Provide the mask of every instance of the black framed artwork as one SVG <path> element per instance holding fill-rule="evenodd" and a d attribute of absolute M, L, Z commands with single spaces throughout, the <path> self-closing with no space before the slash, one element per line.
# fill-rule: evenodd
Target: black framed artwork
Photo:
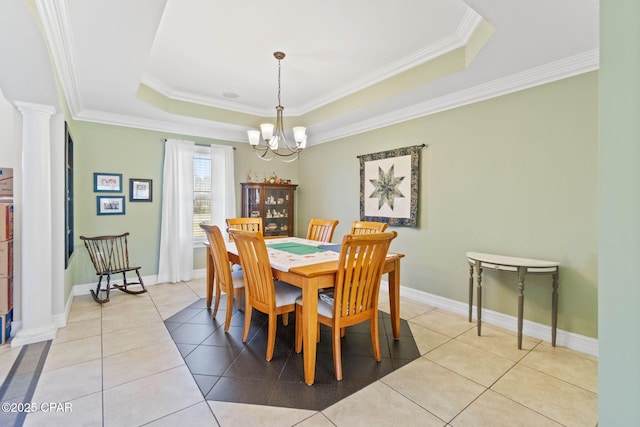
<path fill-rule="evenodd" d="M 153 191 L 151 179 L 145 179 L 131 178 L 130 181 L 129 202 L 152 202 Z"/>

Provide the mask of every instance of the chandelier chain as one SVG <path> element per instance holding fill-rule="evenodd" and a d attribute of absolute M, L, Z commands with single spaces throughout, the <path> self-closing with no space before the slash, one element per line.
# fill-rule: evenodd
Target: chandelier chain
<path fill-rule="evenodd" d="M 278 101 L 278 106 L 281 106 L 281 61 L 282 60 L 278 59 L 278 95 L 277 93 Z"/>

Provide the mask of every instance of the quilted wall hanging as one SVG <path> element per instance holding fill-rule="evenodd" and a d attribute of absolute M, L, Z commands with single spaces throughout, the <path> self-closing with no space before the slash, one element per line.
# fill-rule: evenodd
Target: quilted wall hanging
<path fill-rule="evenodd" d="M 403 226 L 416 227 L 419 197 L 419 174 L 420 150 L 426 146 L 425 144 L 358 156 L 360 163 L 360 218 L 364 221 L 372 221 L 385 222 L 393 226 Z"/>

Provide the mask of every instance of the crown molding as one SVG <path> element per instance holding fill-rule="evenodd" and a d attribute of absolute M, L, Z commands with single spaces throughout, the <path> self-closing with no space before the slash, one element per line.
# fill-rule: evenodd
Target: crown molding
<path fill-rule="evenodd" d="M 350 83 L 325 94 L 319 98 L 297 107 L 287 107 L 289 116 L 301 116 L 350 95 L 383 81 L 463 46 L 467 43 L 482 20 L 481 16 L 471 8 L 468 7 L 455 32 L 448 35 L 406 56 L 388 64 Z M 255 108 L 235 102 L 222 100 L 177 90 L 146 73 L 140 81 L 168 98 L 180 101 L 224 109 L 259 116 L 273 116 L 273 108 Z"/>
<path fill-rule="evenodd" d="M 82 110 L 81 91 L 78 76 L 78 69 L 75 59 L 73 39 L 65 0 L 36 0 L 36 4 L 37 8 L 47 40 L 49 49 L 68 107 L 73 116 Z"/>
<path fill-rule="evenodd" d="M 309 146 L 328 142 L 366 132 L 485 100 L 596 70 L 599 68 L 599 50 L 595 49 L 574 56 L 540 66 L 456 92 L 385 114 L 380 115 L 324 132 L 313 133 Z M 84 121 L 196 136 L 229 141 L 246 143 L 246 129 L 226 129 L 215 123 L 210 127 L 129 116 L 84 109 L 80 114 L 74 115 L 74 119 Z M 313 132 L 312 126 L 309 130 Z"/>
<path fill-rule="evenodd" d="M 109 125 L 120 126 L 163 132 L 167 132 L 184 135 L 189 135 L 235 142 L 246 142 L 246 132 L 245 128 L 240 130 L 226 129 L 219 124 L 217 125 L 213 123 L 209 126 L 193 124 L 189 124 L 146 118 L 104 112 L 93 110 L 84 110 L 73 117 L 76 120 Z"/>
<path fill-rule="evenodd" d="M 308 145 L 313 145 L 323 143 L 369 131 L 440 112 L 504 95 L 599 69 L 599 49 L 595 49 L 560 60 L 540 66 L 443 96 L 389 113 L 380 115 L 329 131 L 314 134 Z"/>
<path fill-rule="evenodd" d="M 459 25 L 456 31 L 458 38 L 463 41 L 463 45 L 467 43 L 475 31 L 478 26 L 483 20 L 482 16 L 478 14 L 474 9 L 468 8 Z"/>
<path fill-rule="evenodd" d="M 148 73 L 145 73 L 141 79 L 141 83 L 149 87 L 167 98 L 174 100 L 228 110 L 236 112 L 260 116 L 273 116 L 273 108 L 268 109 L 256 108 L 235 102 L 222 100 L 187 92 L 177 90 L 165 84 Z"/>
<path fill-rule="evenodd" d="M 329 104 L 406 71 L 461 47 L 465 45 L 483 18 L 472 9 L 468 8 L 455 32 L 432 43 L 415 52 L 376 70 L 349 84 L 329 93 L 313 102 L 298 107 L 298 111 L 294 111 L 292 115 L 302 115 Z"/>

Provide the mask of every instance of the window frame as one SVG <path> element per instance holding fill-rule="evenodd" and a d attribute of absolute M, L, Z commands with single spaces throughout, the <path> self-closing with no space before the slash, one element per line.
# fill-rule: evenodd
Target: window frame
<path fill-rule="evenodd" d="M 196 190 L 195 186 L 196 174 L 195 162 L 197 157 L 208 157 L 210 168 L 211 168 L 212 163 L 210 146 L 200 146 L 196 145 L 194 152 L 194 166 L 193 175 L 194 183 L 192 191 L 193 191 L 194 210 L 192 216 L 192 224 L 195 225 L 195 201 L 198 199 L 204 199 L 204 197 L 196 198 Z M 207 242 L 206 234 L 205 236 L 204 233 L 200 236 L 194 235 L 195 227 L 192 226 L 192 238 L 194 247 L 201 247 L 202 244 Z M 209 190 L 208 197 L 210 201 L 212 200 L 213 184 L 211 181 L 211 186 Z M 211 222 L 211 214 L 206 222 Z M 210 178 L 212 181 L 212 172 L 210 169 Z"/>

